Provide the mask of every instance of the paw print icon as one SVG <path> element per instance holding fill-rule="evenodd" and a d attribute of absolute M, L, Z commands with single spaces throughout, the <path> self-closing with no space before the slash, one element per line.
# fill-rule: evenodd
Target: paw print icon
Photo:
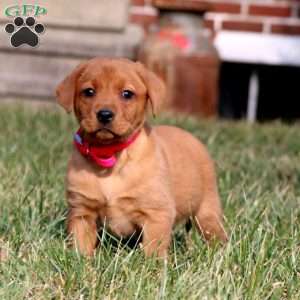
<path fill-rule="evenodd" d="M 24 44 L 26 44 L 32 47 L 34 47 L 38 45 L 39 41 L 39 35 L 43 33 L 45 29 L 44 25 L 40 23 L 35 24 L 37 23 L 33 17 L 27 17 L 26 20 L 21 17 L 16 17 L 13 23 L 8 23 L 5 27 L 5 31 L 9 34 L 11 34 L 10 39 L 11 45 L 14 47 L 18 47 Z"/>

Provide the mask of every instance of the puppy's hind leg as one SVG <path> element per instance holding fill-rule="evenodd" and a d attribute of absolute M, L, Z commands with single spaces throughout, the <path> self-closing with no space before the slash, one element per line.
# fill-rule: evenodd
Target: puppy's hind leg
<path fill-rule="evenodd" d="M 226 243 L 228 239 L 226 232 L 223 225 L 222 214 L 222 210 L 220 204 L 219 199 L 217 194 L 211 193 L 209 196 L 207 195 L 194 216 L 194 220 L 198 230 L 205 240 L 209 243 L 216 239 L 222 242 L 222 243 Z"/>

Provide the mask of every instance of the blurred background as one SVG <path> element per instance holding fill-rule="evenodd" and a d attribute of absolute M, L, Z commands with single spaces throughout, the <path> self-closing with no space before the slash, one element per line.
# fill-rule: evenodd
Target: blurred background
<path fill-rule="evenodd" d="M 197 117 L 208 118 L 246 119 L 250 122 L 278 119 L 289 121 L 297 120 L 300 116 L 300 0 L 121 0 L 75 1 L 68 0 L 34 1 L 30 4 L 39 5 L 47 9 L 47 14 L 34 16 L 36 21 L 45 25 L 46 31 L 39 36 L 40 44 L 35 48 L 25 45 L 15 48 L 10 45 L 10 37 L 4 30 L 5 25 L 15 19 L 4 14 L 5 8 L 14 5 L 23 6 L 27 1 L 1 1 L 0 32 L 0 95 L 2 101 L 12 99 L 53 101 L 55 86 L 81 61 L 95 56 L 124 57 L 141 61 L 165 80 L 168 90 L 168 97 L 165 109 L 173 111 L 191 114 Z"/>

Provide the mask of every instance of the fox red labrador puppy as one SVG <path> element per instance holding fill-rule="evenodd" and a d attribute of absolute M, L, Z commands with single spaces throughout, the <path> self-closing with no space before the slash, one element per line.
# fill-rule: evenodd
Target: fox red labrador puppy
<path fill-rule="evenodd" d="M 155 114 L 164 100 L 165 90 L 163 82 L 153 73 L 146 69 L 142 64 L 123 59 L 108 59 L 96 58 L 80 65 L 60 83 L 57 89 L 58 102 L 69 112 L 74 111 L 80 127 L 74 138 L 74 148 L 69 162 L 66 181 L 67 200 L 69 205 L 68 222 L 68 231 L 73 237 L 74 243 L 82 254 L 93 255 L 97 240 L 97 224 L 105 225 L 110 232 L 121 237 L 127 237 L 142 229 L 142 244 L 146 255 L 165 256 L 170 244 L 172 229 L 178 222 L 184 222 L 192 217 L 201 235 L 208 241 L 215 237 L 225 243 L 227 237 L 222 220 L 222 212 L 217 189 L 213 163 L 203 144 L 189 133 L 179 128 L 168 126 L 150 127 L 146 120 L 146 113 L 148 106 Z"/>

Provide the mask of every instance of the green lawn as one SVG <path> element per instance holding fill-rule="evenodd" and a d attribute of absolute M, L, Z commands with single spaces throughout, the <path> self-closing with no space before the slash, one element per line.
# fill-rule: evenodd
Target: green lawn
<path fill-rule="evenodd" d="M 230 234 L 230 241 L 226 247 L 207 248 L 195 232 L 188 238 L 183 227 L 177 228 L 167 264 L 144 257 L 141 250 L 132 250 L 109 243 L 99 248 L 94 258 L 87 259 L 66 248 L 64 185 L 65 170 L 71 146 L 72 134 L 77 127 L 71 117 L 54 110 L 40 111 L 13 106 L 1 105 L 0 110 L 1 129 L 0 140 L 0 237 L 3 257 L 6 248 L 8 252 L 7 260 L 0 262 L 0 299 L 189 299 L 300 299 L 300 130 L 299 125 L 288 126 L 278 123 L 250 126 L 244 123 L 238 123 L 198 121 L 182 118 L 161 118 L 155 122 L 173 124 L 187 129 L 206 143 L 217 165 L 219 187 L 225 213 L 226 225 Z"/>

